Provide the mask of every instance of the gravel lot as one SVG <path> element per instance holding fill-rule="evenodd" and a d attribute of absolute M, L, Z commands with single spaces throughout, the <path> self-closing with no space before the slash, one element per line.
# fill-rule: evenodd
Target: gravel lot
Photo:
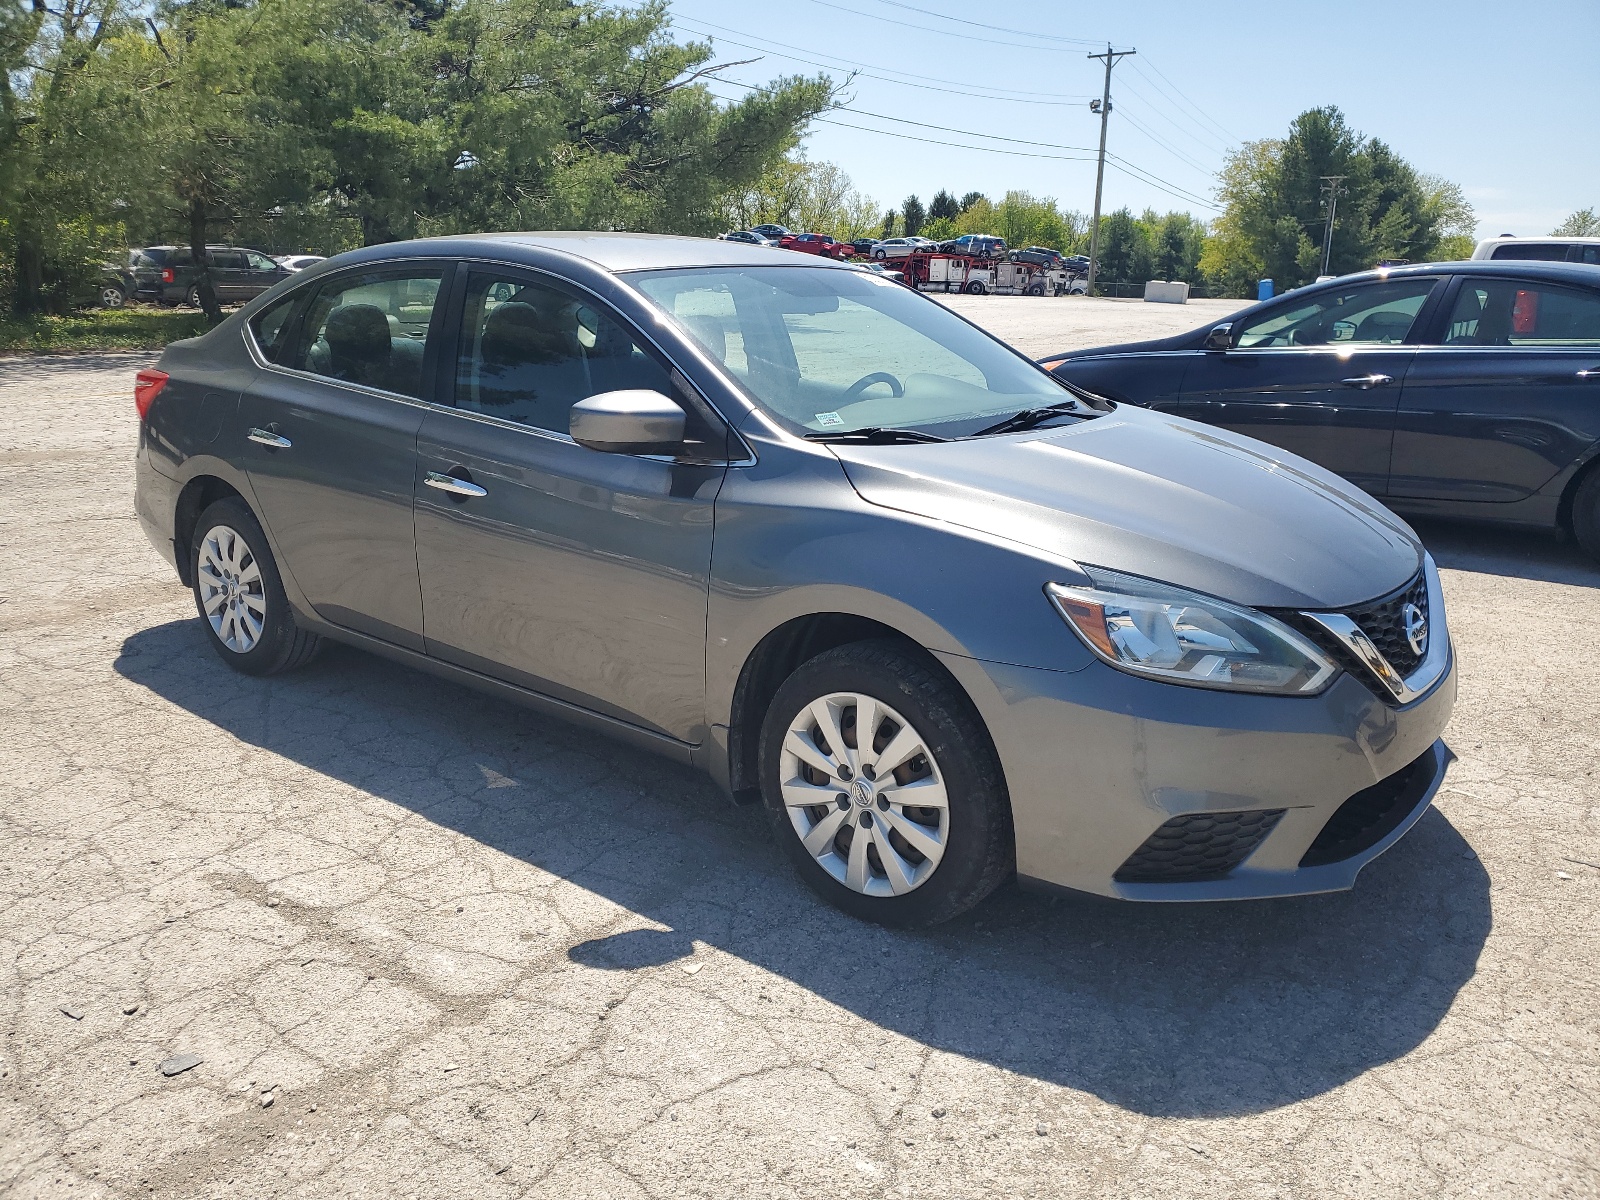
<path fill-rule="evenodd" d="M 788 875 L 758 813 L 732 808 L 695 774 L 359 653 L 335 648 L 305 672 L 262 682 L 230 674 L 203 645 L 189 598 L 141 536 L 131 512 L 132 373 L 146 356 L 0 360 L 0 1195 L 23 1197 L 1005 1197 L 1512 1197 L 1600 1195 L 1600 838 L 1599 569 L 1556 541 L 1439 525 L 1422 529 L 1442 565 L 1461 662 L 1461 698 L 1449 739 L 1460 756 L 1435 810 L 1343 896 L 1167 909 L 1004 892 L 960 922 L 917 936 L 864 927 L 823 907 Z M 958 298 L 954 306 L 1037 352 L 1194 327 L 1228 306 Z"/>

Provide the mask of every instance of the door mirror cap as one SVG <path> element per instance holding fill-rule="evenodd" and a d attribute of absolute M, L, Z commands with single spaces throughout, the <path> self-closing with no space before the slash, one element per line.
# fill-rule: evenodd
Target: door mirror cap
<path fill-rule="evenodd" d="M 627 454 L 676 454 L 681 448 L 685 437 L 686 413 L 679 404 L 660 392 L 647 389 L 630 389 L 600 393 L 574 404 L 570 414 L 570 434 L 575 442 L 594 451 Z"/>
<path fill-rule="evenodd" d="M 1213 327 L 1208 333 L 1205 339 L 1203 348 L 1208 351 L 1226 351 L 1232 349 L 1234 341 L 1232 322 L 1223 322 Z"/>

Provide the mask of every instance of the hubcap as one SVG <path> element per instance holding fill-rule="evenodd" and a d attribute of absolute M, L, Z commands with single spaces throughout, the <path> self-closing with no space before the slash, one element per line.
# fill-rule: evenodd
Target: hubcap
<path fill-rule="evenodd" d="M 202 541 L 198 557 L 197 580 L 201 605 L 213 632 L 226 648 L 240 654 L 249 652 L 260 641 L 266 611 L 264 589 L 257 560 L 243 537 L 230 527 L 220 525 L 212 528 Z"/>
<path fill-rule="evenodd" d="M 791 824 L 804 847 L 831 876 L 857 893 L 878 897 L 902 895 L 924 884 L 941 862 L 949 834 L 948 800 L 942 775 L 922 736 L 894 709 L 869 695 L 839 692 L 815 700 L 790 721 L 779 762 L 782 795 Z"/>

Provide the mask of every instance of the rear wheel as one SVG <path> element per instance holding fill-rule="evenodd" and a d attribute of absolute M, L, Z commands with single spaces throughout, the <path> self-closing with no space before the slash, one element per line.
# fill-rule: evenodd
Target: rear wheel
<path fill-rule="evenodd" d="M 321 638 L 297 627 L 261 525 L 242 501 L 230 497 L 210 505 L 197 522 L 190 550 L 190 565 L 196 606 L 213 649 L 231 667 L 251 675 L 269 675 L 310 662 L 320 648 Z"/>
<path fill-rule="evenodd" d="M 189 288 L 185 294 L 184 303 L 191 307 L 200 307 L 200 289 L 198 285 L 194 285 Z"/>
<path fill-rule="evenodd" d="M 1574 536 L 1579 544 L 1591 557 L 1600 560 L 1600 466 L 1590 469 L 1574 496 L 1571 517 Z"/>
<path fill-rule="evenodd" d="M 108 308 L 120 308 L 124 306 L 127 298 L 122 288 L 109 284 L 102 286 L 99 295 L 99 302 L 101 307 Z"/>
<path fill-rule="evenodd" d="M 1044 283 L 1034 283 L 1028 287 L 1027 294 L 1031 296 L 1044 296 L 1046 291 Z"/>
<path fill-rule="evenodd" d="M 987 290 L 982 281 L 974 280 L 967 284 L 964 290 L 969 294 L 974 295 L 985 295 Z"/>
<path fill-rule="evenodd" d="M 780 686 L 763 725 L 760 770 L 763 795 L 774 830 L 805 881 L 833 904 L 859 918 L 902 927 L 927 926 L 949 919 L 979 903 L 1008 877 L 1014 866 L 1009 800 L 990 738 L 969 700 L 932 664 L 893 641 L 856 642 L 827 652 L 803 664 Z"/>
<path fill-rule="evenodd" d="M 886 258 L 886 253 L 881 250 L 874 250 L 872 256 L 875 259 L 881 261 Z"/>

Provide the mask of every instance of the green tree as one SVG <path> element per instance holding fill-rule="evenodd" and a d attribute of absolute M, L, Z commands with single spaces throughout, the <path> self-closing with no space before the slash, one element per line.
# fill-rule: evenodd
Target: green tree
<path fill-rule="evenodd" d="M 1446 230 L 1470 219 L 1470 205 L 1444 181 L 1424 179 L 1386 144 L 1353 131 L 1337 107 L 1307 110 L 1295 119 L 1286 138 L 1245 144 L 1229 158 L 1220 175 L 1218 195 L 1225 206 L 1204 259 L 1208 276 L 1237 295 L 1250 277 L 1271 276 L 1280 289 L 1303 285 L 1322 271 L 1328 203 L 1327 177 L 1338 177 L 1339 190 L 1327 269 L 1338 274 L 1369 268 L 1381 259 L 1423 261 L 1437 253 Z"/>
<path fill-rule="evenodd" d="M 1579 237 L 1587 237 L 1600 236 L 1600 217 L 1594 208 L 1590 207 L 1576 211 L 1552 231 L 1552 236 Z"/>
<path fill-rule="evenodd" d="M 725 223 L 741 229 L 764 223 L 781 224 L 794 229 L 829 234 L 846 241 L 868 236 L 878 224 L 877 202 L 858 193 L 847 176 L 836 164 L 812 162 L 799 155 L 780 161 L 751 184 L 734 190 L 726 198 Z"/>
<path fill-rule="evenodd" d="M 959 206 L 961 212 L 965 212 L 976 204 L 986 200 L 985 194 L 974 191 L 966 193 L 961 199 Z"/>
<path fill-rule="evenodd" d="M 929 203 L 927 215 L 930 221 L 943 220 L 952 221 L 961 212 L 961 205 L 953 195 L 944 189 L 940 189 Z"/>
<path fill-rule="evenodd" d="M 917 196 L 911 195 L 902 203 L 901 210 L 905 236 L 914 236 L 918 234 L 926 220 L 926 211 Z"/>

